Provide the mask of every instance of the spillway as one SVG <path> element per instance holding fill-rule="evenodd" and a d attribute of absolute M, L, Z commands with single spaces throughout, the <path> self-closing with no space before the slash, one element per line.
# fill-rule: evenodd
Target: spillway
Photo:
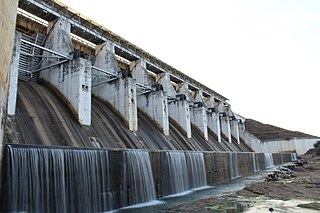
<path fill-rule="evenodd" d="M 184 74 L 101 26 L 56 1 L 45 0 L 26 1 L 20 0 L 17 21 L 17 30 L 12 57 L 7 112 L 4 119 L 5 134 L 4 157 L 2 168 L 1 212 L 105 212 L 137 204 L 149 202 L 166 196 L 189 193 L 196 189 L 221 183 L 229 182 L 238 177 L 250 175 L 259 170 L 291 160 L 296 160 L 296 154 L 250 153 L 251 149 L 244 143 L 241 137 L 245 136 L 244 118 L 233 112 L 227 98 Z"/>
<path fill-rule="evenodd" d="M 1 212 L 104 212 L 140 203 L 150 202 L 162 197 L 170 195 L 189 193 L 191 190 L 220 183 L 228 182 L 237 177 L 249 175 L 254 173 L 251 153 L 229 153 L 207 152 L 173 151 L 155 151 L 126 149 L 52 147 L 33 145 L 21 145 L 13 144 L 4 146 L 4 162 L 3 166 Z M 257 161 L 260 167 L 267 168 L 268 163 L 261 152 L 262 161 Z M 283 160 L 286 162 L 291 160 L 291 153 L 283 154 Z M 275 164 L 279 164 L 281 156 L 274 154 L 276 158 Z"/>
<path fill-rule="evenodd" d="M 241 151 L 233 144 L 229 144 L 225 142 L 220 143 L 216 141 L 216 137 L 213 132 L 208 133 L 210 136 L 208 142 L 203 138 L 199 130 L 194 125 L 192 129 L 193 137 L 188 139 L 185 133 L 176 122 L 170 119 L 170 135 L 166 137 L 150 118 L 143 112 L 139 110 L 138 113 L 139 128 L 137 132 L 133 132 L 128 129 L 120 115 L 114 110 L 112 106 L 96 97 L 92 97 L 92 123 L 91 127 L 80 125 L 76 120 L 73 112 L 63 99 L 59 93 L 50 87 L 36 83 L 20 81 L 18 94 L 16 122 L 15 131 L 19 132 L 19 141 L 12 141 L 12 143 L 47 145 L 62 146 L 85 147 L 123 148 L 136 149 L 167 150 L 213 151 Z"/>
<path fill-rule="evenodd" d="M 274 161 L 272 153 L 264 153 L 265 163 L 265 168 L 268 169 L 273 167 L 274 165 Z"/>

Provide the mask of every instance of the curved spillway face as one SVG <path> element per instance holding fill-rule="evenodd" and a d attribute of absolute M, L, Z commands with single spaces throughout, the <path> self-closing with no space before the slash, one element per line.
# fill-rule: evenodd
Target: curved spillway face
<path fill-rule="evenodd" d="M 150 118 L 150 117 L 140 110 L 138 110 L 138 129 L 137 134 L 141 139 L 144 143 L 146 143 L 149 148 L 153 150 L 177 150 L 181 149 L 174 141 L 170 141 L 161 131 Z"/>
<path fill-rule="evenodd" d="M 139 149 L 148 148 L 141 143 L 135 135 L 128 129 L 123 121 L 115 111 L 106 103 L 96 98 L 92 97 L 92 122 L 91 129 L 94 136 L 99 142 L 103 147 L 114 148 L 130 148 Z"/>
<path fill-rule="evenodd" d="M 15 120 L 17 124 L 18 131 L 20 134 L 20 141 L 11 141 L 12 143 L 29 144 L 39 144 L 51 146 L 72 146 L 76 147 L 83 146 L 93 146 L 84 130 L 76 120 L 67 106 L 51 89 L 34 83 L 28 83 L 20 81 L 19 83 L 17 105 L 16 116 Z"/>
<path fill-rule="evenodd" d="M 240 149 L 233 144 L 215 142 L 217 137 L 214 133 L 209 131 L 209 139 L 207 142 L 203 137 L 201 131 L 192 125 L 192 138 L 187 138 L 186 134 L 176 122 L 170 119 L 170 136 L 165 136 L 160 129 L 150 117 L 138 109 L 138 123 L 139 127 L 137 132 L 133 132 L 128 129 L 123 120 L 111 105 L 95 97 L 92 97 L 92 110 L 91 114 L 92 118 L 91 126 L 82 126 L 78 123 L 69 107 L 60 95 L 50 87 L 30 82 L 26 82 L 20 81 L 19 86 L 16 117 L 15 121 L 17 125 L 11 125 L 17 129 L 12 129 L 13 135 L 17 132 L 18 137 L 7 137 L 10 138 L 19 138 L 9 140 L 9 143 L 33 144 L 53 146 L 92 147 L 121 148 L 161 150 L 179 150 L 202 151 L 240 151 Z"/>
<path fill-rule="evenodd" d="M 120 148 L 143 149 L 148 149 L 167 150 L 176 149 L 154 124 L 150 119 L 143 114 L 139 115 L 140 125 L 140 130 L 136 133 L 130 131 L 121 118 L 110 105 L 92 96 L 92 124 L 90 127 L 82 126 L 78 123 L 71 111 L 62 98 L 52 89 L 46 86 L 30 82 L 25 82 L 21 81 L 19 84 L 16 119 L 17 127 L 19 134 L 20 141 L 9 141 L 10 143 L 33 144 L 53 146 L 94 147 Z"/>

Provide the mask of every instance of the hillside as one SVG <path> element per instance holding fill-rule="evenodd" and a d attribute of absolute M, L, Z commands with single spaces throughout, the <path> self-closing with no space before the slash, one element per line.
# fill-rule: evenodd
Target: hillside
<path fill-rule="evenodd" d="M 264 124 L 255 120 L 251 119 L 246 119 L 245 126 L 246 126 L 246 130 L 258 138 L 263 141 L 274 140 L 287 140 L 295 137 L 298 138 L 316 138 L 318 137 L 314 136 L 297 131 L 292 131 L 288 130 L 268 124 Z"/>

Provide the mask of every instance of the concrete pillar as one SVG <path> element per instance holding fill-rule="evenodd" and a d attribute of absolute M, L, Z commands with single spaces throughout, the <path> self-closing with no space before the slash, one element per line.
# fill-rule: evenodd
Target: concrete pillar
<path fill-rule="evenodd" d="M 216 133 L 218 137 L 218 142 L 219 142 L 223 141 L 221 139 L 221 124 L 220 117 L 218 112 L 217 112 L 213 114 L 213 117 L 216 122 L 216 127 L 217 125 L 216 131 L 217 131 Z"/>
<path fill-rule="evenodd" d="M 166 73 L 164 73 L 156 75 L 156 82 L 159 82 L 162 86 L 165 96 L 167 96 L 169 98 L 175 98 L 177 94 L 176 90 L 175 89 L 170 80 L 170 74 Z"/>
<path fill-rule="evenodd" d="M 195 91 L 195 93 L 193 97 L 194 100 L 193 105 L 191 109 L 191 122 L 197 127 L 198 127 L 201 132 L 202 132 L 205 139 L 206 140 L 208 140 L 208 128 L 207 119 L 206 108 L 202 93 L 202 91 Z"/>
<path fill-rule="evenodd" d="M 91 125 L 91 62 L 82 58 L 70 59 L 70 61 L 50 68 L 45 70 L 40 73 L 40 77 L 54 86 L 58 91 L 62 93 L 69 102 L 81 125 Z M 61 54 L 68 56 L 73 51 L 70 32 L 71 28 L 70 24 L 67 20 L 59 19 L 56 21 L 49 23 L 48 32 L 49 33 L 45 44 L 45 47 Z M 57 61 L 44 63 L 43 66 L 44 67 L 57 62 Z M 43 55 L 49 55 L 46 51 Z"/>
<path fill-rule="evenodd" d="M 237 139 L 237 143 L 240 144 L 240 137 L 239 124 L 238 120 L 232 120 L 231 122 L 230 120 L 231 126 L 231 132 L 232 136 L 233 136 Z"/>
<path fill-rule="evenodd" d="M 146 66 L 146 62 L 144 60 L 140 60 L 131 63 L 132 76 L 136 79 L 136 82 L 147 87 L 151 88 L 152 86 L 156 90 L 143 94 L 137 95 L 138 105 L 139 109 L 140 109 L 151 117 L 160 128 L 161 128 L 164 135 L 169 135 L 169 119 L 168 104 L 167 97 L 164 95 L 165 91 L 161 87 L 157 87 L 149 76 L 147 72 Z"/>
<path fill-rule="evenodd" d="M 96 47 L 96 58 L 94 64 L 94 66 L 104 70 L 117 76 L 120 78 L 112 80 L 108 82 L 105 82 L 110 76 L 102 72 L 95 70 L 93 72 L 93 76 L 100 76 L 102 80 L 94 81 L 97 86 L 93 85 L 92 92 L 95 95 L 111 104 L 114 108 L 121 116 L 130 130 L 133 131 L 138 131 L 137 107 L 136 84 L 134 79 L 129 76 L 123 76 L 119 75 L 120 69 L 118 66 L 116 58 L 114 52 L 114 46 L 111 42 L 106 42 Z"/>
<path fill-rule="evenodd" d="M 142 59 L 136 61 L 134 61 L 130 63 L 130 69 L 132 73 L 133 78 L 137 81 L 135 82 L 138 83 L 142 85 L 150 87 L 154 82 L 148 74 L 146 66 L 146 62 Z"/>
<path fill-rule="evenodd" d="M 221 123 L 222 125 L 222 131 L 228 138 L 228 142 L 231 143 L 232 143 L 231 131 L 230 120 L 228 115 L 228 113 L 226 117 L 222 117 Z"/>
<path fill-rule="evenodd" d="M 220 122 L 221 126 L 221 132 L 228 138 L 228 142 L 231 143 L 232 143 L 231 130 L 229 114 L 227 107 L 225 107 L 223 103 L 219 103 L 218 109 L 219 109 Z"/>
<path fill-rule="evenodd" d="M 178 123 L 181 127 L 186 133 L 188 138 L 191 138 L 191 120 L 190 115 L 189 102 L 190 98 L 188 92 L 188 87 L 187 83 L 182 83 L 178 91 L 177 99 L 169 103 L 169 116 Z"/>
<path fill-rule="evenodd" d="M 15 41 L 14 45 L 13 52 L 11 67 L 10 76 L 9 89 L 8 104 L 7 113 L 12 116 L 15 115 L 18 86 L 19 65 L 20 50 L 21 38 L 21 34 L 17 33 L 16 33 L 15 37 Z"/>
<path fill-rule="evenodd" d="M 9 1 L 0 1 L 0 45 L 1 49 L 0 54 L 0 176 L 2 173 L 3 142 L 5 125 L 7 114 L 7 103 L 9 87 L 10 65 L 11 67 L 13 48 L 14 44 L 15 32 L 16 16 L 18 4 L 18 0 L 13 0 Z M 1 190 L 1 186 L 2 182 L 0 180 L 0 192 Z"/>
<path fill-rule="evenodd" d="M 218 142 L 221 142 L 221 134 L 220 125 L 219 114 L 218 110 L 215 106 L 214 97 L 210 97 L 206 100 L 206 104 L 208 108 L 207 118 L 207 122 L 208 128 L 212 130 L 217 136 L 218 140 Z"/>

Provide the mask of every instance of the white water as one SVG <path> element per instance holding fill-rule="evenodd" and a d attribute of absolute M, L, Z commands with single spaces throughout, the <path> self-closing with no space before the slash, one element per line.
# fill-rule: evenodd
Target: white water
<path fill-rule="evenodd" d="M 31 148 L 12 148 L 9 146 L 6 154 L 7 170 L 7 177 L 5 186 L 6 190 L 6 212 L 92 212 L 100 212 L 112 209 L 113 196 L 110 190 L 108 151 L 104 150 L 99 151 L 95 150 L 90 150 Z"/>
<path fill-rule="evenodd" d="M 191 189 L 195 189 L 207 186 L 206 172 L 203 153 L 197 152 L 185 152 L 187 153 L 179 152 L 166 152 L 164 156 L 163 165 L 164 168 L 167 172 L 167 176 L 163 178 L 166 183 L 163 186 L 163 193 L 166 197 L 170 196 L 179 196 L 184 195 L 191 192 L 190 188 Z"/>
<path fill-rule="evenodd" d="M 259 161 L 259 157 L 256 153 L 252 153 L 253 168 L 253 171 L 256 172 L 260 171 Z"/>
<path fill-rule="evenodd" d="M 67 213 L 90 212 L 106 212 L 121 207 L 141 203 L 146 206 L 148 202 L 154 203 L 156 196 L 150 160 L 148 151 L 124 151 L 122 157 L 112 159 L 119 159 L 119 162 L 113 162 L 111 167 L 108 151 L 103 149 L 79 149 L 16 147 L 9 146 L 6 150 L 6 166 L 4 190 L 6 192 L 4 212 L 56 212 Z M 118 189 L 120 186 L 120 203 L 116 202 L 119 198 Z"/>
<path fill-rule="evenodd" d="M 229 160 L 230 174 L 230 178 L 233 179 L 240 177 L 239 173 L 238 158 L 237 153 L 231 152 L 229 154 Z"/>
<path fill-rule="evenodd" d="M 291 155 L 291 161 L 297 161 L 298 160 L 297 157 L 296 153 L 290 153 Z"/>
<path fill-rule="evenodd" d="M 183 152 L 168 152 L 164 153 L 166 154 L 167 161 L 166 161 L 168 169 L 168 178 L 169 189 L 171 193 L 169 194 L 174 194 L 182 192 L 187 190 L 190 189 L 189 176 L 188 176 L 186 160 L 185 155 Z"/>
<path fill-rule="evenodd" d="M 274 164 L 273 157 L 272 153 L 264 153 L 265 164 L 265 168 L 268 169 L 274 167 Z"/>
<path fill-rule="evenodd" d="M 187 162 L 187 168 L 190 175 L 190 187 L 193 188 L 197 188 L 202 187 L 207 185 L 206 172 L 203 153 L 190 152 L 186 152 L 188 153 L 185 153 Z"/>
<path fill-rule="evenodd" d="M 153 178 L 149 153 L 144 151 L 133 150 L 135 151 L 124 151 L 123 154 L 122 179 L 121 202 L 121 206 L 133 205 L 135 204 L 147 202 L 151 201 L 156 200 L 156 196 Z"/>

